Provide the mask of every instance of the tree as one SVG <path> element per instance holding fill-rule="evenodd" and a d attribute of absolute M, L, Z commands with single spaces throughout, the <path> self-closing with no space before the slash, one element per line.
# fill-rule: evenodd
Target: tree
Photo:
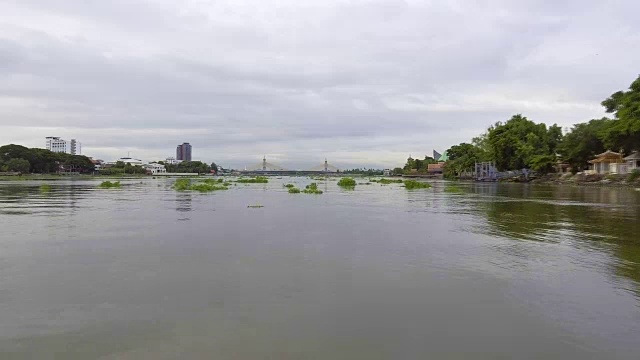
<path fill-rule="evenodd" d="M 589 160 L 593 159 L 596 155 L 605 151 L 604 137 L 607 131 L 613 124 L 614 120 L 606 118 L 592 120 L 587 123 L 582 123 L 574 125 L 569 133 L 565 135 L 558 149 L 562 157 L 562 160 L 570 165 L 574 173 L 582 170 L 586 168 Z"/>
<path fill-rule="evenodd" d="M 615 117 L 615 122 L 603 132 L 603 139 L 606 147 L 611 148 L 616 150 L 621 148 L 628 152 L 635 150 L 640 149 L 640 76 L 631 84 L 628 91 L 619 91 L 614 93 L 600 104 L 605 107 L 607 113 L 614 113 Z"/>
<path fill-rule="evenodd" d="M 394 168 L 392 172 L 394 176 L 395 175 L 402 175 L 403 173 L 403 168 L 397 167 L 395 168 Z"/>
<path fill-rule="evenodd" d="M 215 171 L 217 174 L 218 170 L 218 165 L 214 162 L 212 162 L 210 166 L 211 170 Z"/>
<path fill-rule="evenodd" d="M 475 163 L 481 161 L 480 156 L 482 150 L 472 144 L 462 143 L 461 144 L 452 146 L 447 152 L 450 160 L 444 165 L 443 173 L 445 177 L 451 178 L 459 176 L 464 172 L 473 170 Z"/>
<path fill-rule="evenodd" d="M 14 158 L 9 160 L 6 164 L 9 170 L 9 171 L 13 171 L 23 173 L 29 173 L 31 165 L 30 165 L 29 161 L 24 159 L 18 158 Z"/>
<path fill-rule="evenodd" d="M 516 169 L 529 168 L 533 165 L 539 166 L 541 159 L 539 156 L 548 155 L 555 158 L 555 152 L 561 141 L 562 136 L 560 128 L 556 125 L 551 126 L 548 130 L 544 123 L 537 124 L 518 113 L 504 124 L 499 122 L 489 129 L 486 139 L 490 154 L 499 170 L 512 170 Z"/>

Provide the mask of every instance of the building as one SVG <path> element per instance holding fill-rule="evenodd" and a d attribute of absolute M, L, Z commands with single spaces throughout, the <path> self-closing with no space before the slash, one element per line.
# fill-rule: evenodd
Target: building
<path fill-rule="evenodd" d="M 46 141 L 45 148 L 50 151 L 58 153 L 65 153 L 73 155 L 80 155 L 81 153 L 80 143 L 78 143 L 76 139 L 72 139 L 69 141 L 64 140 L 59 137 L 45 137 Z"/>
<path fill-rule="evenodd" d="M 46 149 L 53 152 L 60 153 L 66 153 L 67 151 L 67 141 L 64 140 L 59 137 L 46 137 Z"/>
<path fill-rule="evenodd" d="M 175 160 L 177 159 L 173 157 L 169 157 L 165 159 L 165 164 L 174 165 L 175 165 L 179 163 L 183 161 L 181 160 Z"/>
<path fill-rule="evenodd" d="M 193 160 L 192 159 L 192 146 L 188 143 L 184 143 L 182 144 L 177 146 L 176 151 L 176 160 L 189 161 Z"/>
<path fill-rule="evenodd" d="M 639 151 L 635 151 L 628 156 L 624 158 L 624 160 L 627 166 L 627 172 L 630 173 L 634 171 L 635 170 L 640 170 L 640 153 Z"/>
<path fill-rule="evenodd" d="M 107 165 L 114 165 L 118 162 L 122 162 L 126 164 L 130 164 L 134 166 L 141 166 L 144 164 L 142 160 L 129 157 L 123 157 L 113 161 L 105 163 Z"/>
<path fill-rule="evenodd" d="M 597 155 L 595 159 L 589 161 L 590 166 L 589 173 L 595 174 L 624 173 L 625 162 L 623 158 L 621 153 L 614 152 L 608 149 L 606 152 Z"/>
<path fill-rule="evenodd" d="M 143 166 L 146 170 L 148 174 L 154 175 L 161 174 L 165 174 L 167 171 L 165 166 L 164 165 L 153 162 L 148 164 L 143 165 Z"/>

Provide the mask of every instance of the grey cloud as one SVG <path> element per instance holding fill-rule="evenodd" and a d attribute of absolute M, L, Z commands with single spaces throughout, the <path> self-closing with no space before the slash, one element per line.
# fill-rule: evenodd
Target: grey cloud
<path fill-rule="evenodd" d="M 441 150 L 482 132 L 489 125 L 519 112 L 536 120 L 565 126 L 604 115 L 598 103 L 611 93 L 627 86 L 638 73 L 633 65 L 640 62 L 640 28 L 634 17 L 640 6 L 631 0 L 604 4 L 596 1 L 533 1 L 429 2 L 408 0 L 344 1 L 216 1 L 190 0 L 179 2 L 166 0 L 126 1 L 17 0 L 0 3 L 0 143 L 19 142 L 29 146 L 42 146 L 42 137 L 53 133 L 82 140 L 86 154 L 109 159 L 134 150 L 140 157 L 159 158 L 172 155 L 176 144 L 188 140 L 202 159 L 226 162 L 228 166 L 243 166 L 267 154 L 294 167 L 332 155 L 346 165 L 399 166 L 410 153 L 420 157 L 435 148 Z"/>

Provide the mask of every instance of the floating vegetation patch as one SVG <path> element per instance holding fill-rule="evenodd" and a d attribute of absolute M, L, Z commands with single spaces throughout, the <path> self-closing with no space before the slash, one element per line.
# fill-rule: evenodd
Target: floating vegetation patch
<path fill-rule="evenodd" d="M 320 194 L 324 193 L 322 191 L 318 189 L 317 183 L 312 183 L 308 185 L 307 185 L 303 191 L 301 192 L 308 194 Z"/>
<path fill-rule="evenodd" d="M 258 176 L 254 178 L 241 178 L 236 181 L 236 182 L 241 183 L 267 183 L 269 182 L 267 178 L 263 176 Z"/>
<path fill-rule="evenodd" d="M 98 186 L 101 188 L 120 188 L 121 186 L 120 181 L 110 182 L 112 181 L 104 181 Z"/>
<path fill-rule="evenodd" d="M 262 208 L 265 206 L 257 204 L 255 205 L 248 205 L 247 208 Z"/>
<path fill-rule="evenodd" d="M 207 179 L 200 182 L 192 182 L 192 179 L 186 178 L 182 178 L 175 181 L 173 187 L 175 190 L 182 191 L 190 191 L 209 192 L 223 190 L 228 190 L 228 187 L 221 184 L 217 181 L 213 179 Z"/>
<path fill-rule="evenodd" d="M 409 190 L 416 189 L 427 189 L 432 187 L 432 185 L 428 183 L 416 181 L 417 180 L 405 180 L 404 183 L 404 187 Z"/>
<path fill-rule="evenodd" d="M 463 192 L 461 188 L 456 185 L 449 185 L 445 187 L 444 192 L 451 193 L 461 193 Z"/>
<path fill-rule="evenodd" d="M 42 184 L 40 187 L 40 191 L 44 193 L 51 192 L 52 188 L 49 184 Z"/>
<path fill-rule="evenodd" d="M 284 187 L 289 188 L 293 188 L 296 186 L 293 184 L 289 184 L 291 183 L 284 185 Z"/>
<path fill-rule="evenodd" d="M 399 184 L 403 183 L 403 180 L 399 179 L 387 179 L 383 178 L 383 179 L 378 180 L 378 183 L 386 185 L 389 184 L 397 183 Z"/>
<path fill-rule="evenodd" d="M 299 188 L 293 187 L 289 187 L 288 190 L 289 193 L 293 194 L 297 194 L 301 193 L 301 190 Z"/>
<path fill-rule="evenodd" d="M 370 185 L 373 183 L 369 182 L 365 182 L 367 183 L 358 183 L 358 185 Z"/>
<path fill-rule="evenodd" d="M 337 185 L 343 187 L 348 187 L 352 188 L 356 186 L 356 182 L 353 178 L 345 177 L 339 180 Z"/>

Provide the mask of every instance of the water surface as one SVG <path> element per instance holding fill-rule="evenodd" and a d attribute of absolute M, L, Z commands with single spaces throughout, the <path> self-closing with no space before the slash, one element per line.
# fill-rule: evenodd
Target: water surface
<path fill-rule="evenodd" d="M 54 181 L 50 192 L 41 190 L 38 181 L 0 182 L 0 357 L 34 359 L 362 359 L 475 358 L 638 359 L 640 342 L 640 193 L 631 189 L 557 187 L 510 184 L 462 184 L 456 189 L 443 182 L 436 182 L 433 189 L 408 191 L 398 185 L 360 185 L 353 191 L 339 189 L 333 180 L 320 183 L 323 195 L 288 194 L 282 184 L 292 182 L 302 187 L 312 181 L 307 178 L 271 179 L 270 184 L 239 184 L 226 191 L 205 194 L 172 191 L 170 179 L 125 180 L 123 189 L 97 189 L 98 181 Z M 260 203 L 264 208 L 246 208 Z"/>

